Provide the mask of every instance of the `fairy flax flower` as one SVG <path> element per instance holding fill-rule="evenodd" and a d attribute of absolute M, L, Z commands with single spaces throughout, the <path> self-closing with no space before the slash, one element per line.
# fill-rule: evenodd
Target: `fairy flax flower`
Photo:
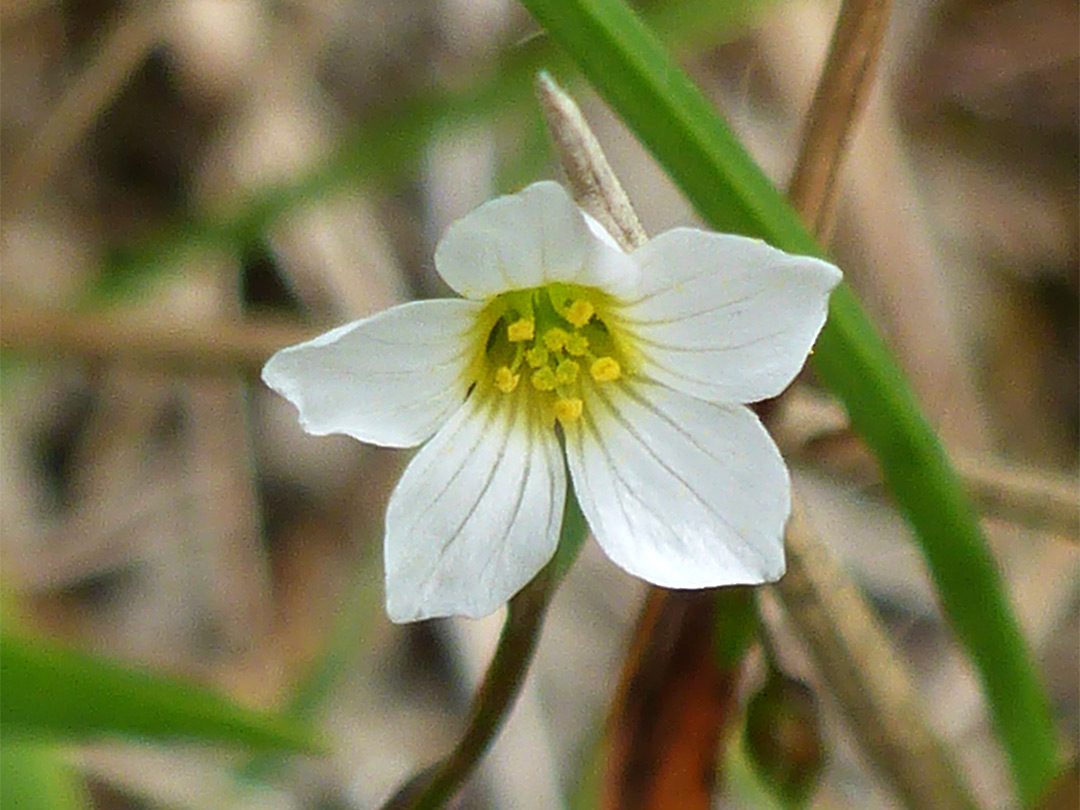
<path fill-rule="evenodd" d="M 544 181 L 487 203 L 451 226 L 435 250 L 436 270 L 463 299 L 409 302 L 274 354 L 262 372 L 266 383 L 297 406 L 304 430 L 315 435 L 342 433 L 368 443 L 398 448 L 423 444 L 391 496 L 385 526 L 386 598 L 390 619 L 401 622 L 446 615 L 483 616 L 493 611 L 530 580 L 555 553 L 569 472 L 580 506 L 599 545 L 617 565 L 646 581 L 675 589 L 775 581 L 784 571 L 782 532 L 790 510 L 789 476 L 775 445 L 746 403 L 777 395 L 798 372 L 825 320 L 828 295 L 842 274 L 826 261 L 786 254 L 756 240 L 680 227 L 662 234 L 631 254 L 623 253 L 601 226 L 578 209 L 559 184 Z"/>

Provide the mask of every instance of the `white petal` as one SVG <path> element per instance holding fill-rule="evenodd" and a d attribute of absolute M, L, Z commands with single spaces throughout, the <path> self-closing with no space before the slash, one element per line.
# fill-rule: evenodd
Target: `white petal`
<path fill-rule="evenodd" d="M 620 312 L 641 356 L 640 372 L 686 393 L 715 402 L 751 402 L 779 394 L 800 370 L 825 320 L 829 293 L 841 279 L 840 271 L 831 264 L 813 258 L 790 255 L 750 238 L 679 228 L 660 235 L 633 254 L 640 272 L 637 292 Z"/>
<path fill-rule="evenodd" d="M 498 608 L 531 579 L 554 554 L 559 533 L 566 487 L 563 458 L 554 431 L 527 415 L 522 394 L 516 396 L 488 395 L 483 402 L 472 396 L 410 463 L 390 500 L 386 520 L 385 551 L 387 610 L 392 621 L 403 622 L 447 615 L 484 616 Z"/>
<path fill-rule="evenodd" d="M 622 384 L 588 387 L 582 419 L 565 431 L 567 456 L 577 498 L 599 544 L 612 560 L 627 571 L 654 584 L 677 589 L 760 583 L 778 579 L 784 572 L 782 532 L 790 510 L 790 485 L 787 471 L 777 449 L 755 415 L 745 407 L 714 405 L 647 381 Z"/>
<path fill-rule="evenodd" d="M 435 261 L 438 272 L 451 287 L 467 298 L 484 299 L 509 290 L 531 288 L 558 281 L 608 288 L 607 279 L 628 275 L 633 265 L 627 256 L 617 249 L 609 236 L 605 239 L 594 231 L 564 189 L 555 182 L 546 181 L 533 184 L 516 194 L 499 197 L 483 205 L 450 226 L 436 248 Z"/>
<path fill-rule="evenodd" d="M 475 330 L 482 304 L 457 299 L 408 303 L 333 330 L 310 341 L 276 352 L 263 369 L 262 380 L 297 406 L 304 429 L 314 435 L 346 434 L 365 442 L 392 447 L 411 447 L 429 438 L 464 401 L 469 383 L 465 373 L 483 339 Z"/>
<path fill-rule="evenodd" d="M 595 218 L 583 210 L 582 214 L 591 233 L 598 239 L 606 245 L 614 250 L 622 252 L 622 249 L 612 234 Z"/>

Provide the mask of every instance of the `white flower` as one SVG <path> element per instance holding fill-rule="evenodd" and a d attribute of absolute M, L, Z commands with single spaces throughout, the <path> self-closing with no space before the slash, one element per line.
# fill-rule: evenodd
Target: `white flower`
<path fill-rule="evenodd" d="M 451 226 L 435 250 L 436 269 L 464 299 L 413 302 L 347 325 L 273 355 L 262 372 L 266 383 L 297 406 L 304 430 L 317 435 L 341 433 L 382 446 L 407 447 L 427 442 L 410 463 L 389 502 L 385 531 L 386 597 L 390 619 L 401 622 L 446 615 L 484 616 L 497 608 L 532 578 L 555 553 L 565 496 L 567 466 L 583 513 L 603 551 L 621 568 L 658 586 L 692 588 L 773 581 L 784 573 L 782 534 L 790 509 L 789 475 L 772 440 L 746 404 L 782 392 L 800 368 L 825 320 L 828 295 L 842 274 L 827 262 L 785 254 L 756 240 L 680 227 L 662 234 L 631 254 L 623 253 L 601 226 L 578 209 L 559 184 L 543 182 L 489 202 Z"/>

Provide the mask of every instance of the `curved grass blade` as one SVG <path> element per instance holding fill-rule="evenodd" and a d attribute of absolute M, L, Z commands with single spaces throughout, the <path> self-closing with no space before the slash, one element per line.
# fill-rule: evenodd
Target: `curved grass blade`
<path fill-rule="evenodd" d="M 876 453 L 891 491 L 914 528 L 947 615 L 979 671 L 997 731 L 1006 750 L 1021 800 L 1031 806 L 1047 788 L 1058 769 L 1055 735 L 1049 705 L 973 511 L 941 447 L 889 353 L 850 289 L 843 285 L 832 296 L 829 320 L 816 346 L 815 368 L 848 409 L 854 426 Z M 633 12 L 619 0 L 521 0 L 656 157 L 709 224 L 720 230 L 758 236 L 789 252 L 821 256 L 822 250 L 705 98 Z"/>
<path fill-rule="evenodd" d="M 6 634 L 0 640 L 0 725 L 5 745 L 27 741 L 83 741 L 104 736 L 117 735 L 157 741 L 181 741 L 229 745 L 252 749 L 318 753 L 321 749 L 314 733 L 297 722 L 242 707 L 210 690 L 76 651 L 46 644 L 38 640 Z"/>

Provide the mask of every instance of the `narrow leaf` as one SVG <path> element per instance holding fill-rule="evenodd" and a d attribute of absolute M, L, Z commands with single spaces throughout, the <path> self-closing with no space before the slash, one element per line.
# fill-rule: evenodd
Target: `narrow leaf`
<path fill-rule="evenodd" d="M 261 750 L 278 749 L 314 753 L 320 749 L 313 732 L 298 723 L 242 707 L 205 688 L 159 676 L 81 652 L 48 645 L 41 641 L 5 634 L 0 641 L 0 726 L 6 743 L 25 739 L 83 741 L 105 735 L 131 736 L 158 741 L 187 741 L 232 745 Z"/>

